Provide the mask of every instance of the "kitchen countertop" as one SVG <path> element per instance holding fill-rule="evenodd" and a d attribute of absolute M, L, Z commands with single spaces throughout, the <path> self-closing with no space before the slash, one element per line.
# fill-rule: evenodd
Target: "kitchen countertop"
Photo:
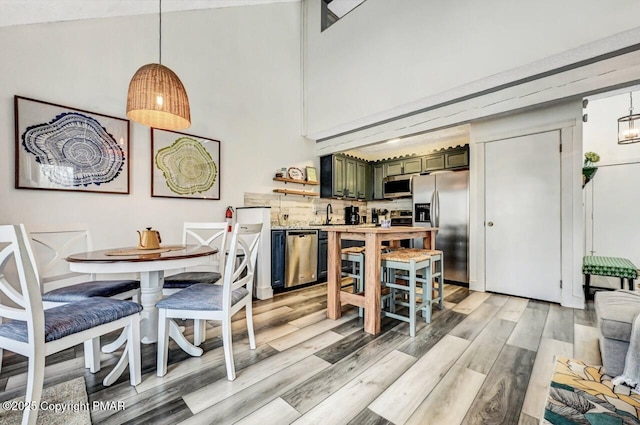
<path fill-rule="evenodd" d="M 359 225 L 355 226 L 349 225 L 330 225 L 328 226 L 320 226 L 320 230 L 324 231 L 347 232 L 351 230 L 360 233 L 373 233 L 377 234 L 394 233 L 409 231 L 409 232 L 422 231 L 435 231 L 439 229 L 436 227 L 425 227 L 403 226 L 392 226 L 388 228 L 383 228 L 379 226 L 363 225 L 365 226 Z"/>
<path fill-rule="evenodd" d="M 273 230 L 306 230 L 311 229 L 322 230 L 326 230 L 333 227 L 347 227 L 352 228 L 354 227 L 361 228 L 359 227 L 368 228 L 366 227 L 373 228 L 377 226 L 374 224 L 369 224 L 349 225 L 336 223 L 336 224 L 325 225 L 323 224 L 296 225 L 288 225 L 284 226 L 280 225 L 272 225 L 271 228 Z"/>

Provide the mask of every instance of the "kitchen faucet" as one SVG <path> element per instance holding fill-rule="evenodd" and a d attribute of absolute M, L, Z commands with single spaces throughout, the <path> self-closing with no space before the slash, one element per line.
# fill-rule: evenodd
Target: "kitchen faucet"
<path fill-rule="evenodd" d="M 327 205 L 326 216 L 326 223 L 324 223 L 328 225 L 330 223 L 331 219 L 329 215 L 331 213 L 332 215 L 333 211 L 332 206 L 329 202 Z"/>

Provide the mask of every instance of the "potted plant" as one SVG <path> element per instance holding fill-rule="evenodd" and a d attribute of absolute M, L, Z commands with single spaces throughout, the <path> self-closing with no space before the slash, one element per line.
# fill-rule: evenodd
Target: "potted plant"
<path fill-rule="evenodd" d="M 584 164 L 582 169 L 583 179 L 583 183 L 582 187 L 584 188 L 587 183 L 593 179 L 597 171 L 598 167 L 595 166 L 595 163 L 599 162 L 600 157 L 597 153 L 593 152 L 586 152 L 584 155 Z"/>

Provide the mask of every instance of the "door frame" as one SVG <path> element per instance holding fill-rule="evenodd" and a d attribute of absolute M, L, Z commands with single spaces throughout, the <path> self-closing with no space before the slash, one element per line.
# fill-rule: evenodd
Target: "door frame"
<path fill-rule="evenodd" d="M 482 121 L 471 124 L 471 134 L 470 153 L 471 157 L 470 192 L 470 290 L 486 291 L 485 265 L 486 261 L 485 248 L 485 169 L 485 143 L 556 130 L 560 131 L 562 150 L 560 157 L 561 165 L 561 276 L 563 284 L 561 292 L 561 305 L 576 308 L 584 308 L 581 268 L 584 242 L 584 220 L 582 204 L 581 174 L 582 164 L 582 105 L 580 99 L 563 104 Z"/>

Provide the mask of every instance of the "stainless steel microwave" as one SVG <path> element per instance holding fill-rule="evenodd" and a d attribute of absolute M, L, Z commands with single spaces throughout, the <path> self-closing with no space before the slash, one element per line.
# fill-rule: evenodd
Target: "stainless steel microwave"
<path fill-rule="evenodd" d="M 383 179 L 383 198 L 391 198 L 412 197 L 412 181 L 414 174 L 404 175 L 393 176 L 387 177 Z"/>

